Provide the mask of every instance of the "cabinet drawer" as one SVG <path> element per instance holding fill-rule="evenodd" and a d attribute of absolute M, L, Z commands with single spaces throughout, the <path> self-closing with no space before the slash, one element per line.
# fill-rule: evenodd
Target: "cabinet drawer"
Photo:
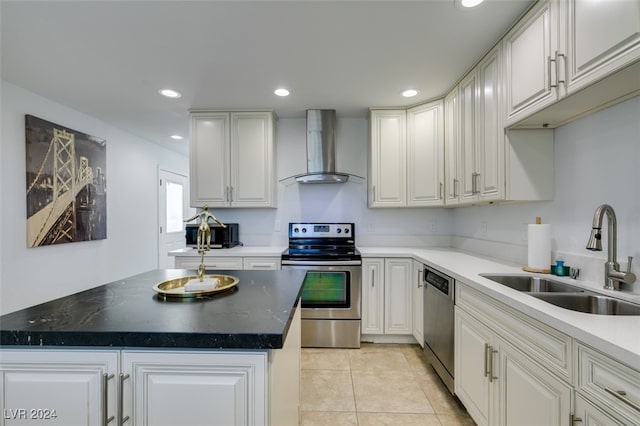
<path fill-rule="evenodd" d="M 569 383 L 573 383 L 572 358 L 572 338 L 513 309 L 469 287 L 458 281 L 456 288 L 456 305 L 477 316 L 477 312 L 482 314 L 479 318 L 495 331 L 534 360 Z"/>
<path fill-rule="evenodd" d="M 245 257 L 243 261 L 243 265 L 244 269 L 272 270 L 277 270 L 281 269 L 281 257 Z"/>
<path fill-rule="evenodd" d="M 576 384 L 576 390 L 590 396 L 626 419 L 627 424 L 640 425 L 640 372 L 618 362 L 599 352 L 579 343 L 576 350 L 576 363 L 578 367 L 578 374 Z"/>
<path fill-rule="evenodd" d="M 205 257 L 204 260 L 205 268 L 208 270 L 239 270 L 243 269 L 243 261 L 242 257 Z M 197 269 L 200 264 L 200 257 L 176 257 L 175 264 L 176 268 L 181 269 Z"/>

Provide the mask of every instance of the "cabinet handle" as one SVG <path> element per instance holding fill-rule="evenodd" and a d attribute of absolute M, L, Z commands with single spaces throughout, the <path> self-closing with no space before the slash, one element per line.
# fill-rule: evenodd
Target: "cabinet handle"
<path fill-rule="evenodd" d="M 229 188 L 230 188 L 230 200 L 228 201 L 233 202 L 234 200 L 234 198 L 233 193 L 234 189 L 231 185 Z"/>
<path fill-rule="evenodd" d="M 564 84 L 565 82 L 565 80 L 564 79 L 560 79 L 559 62 L 558 57 L 562 57 L 563 59 L 563 63 L 565 60 L 565 55 L 556 51 L 555 53 L 556 57 L 555 60 L 556 70 L 556 74 L 557 84 L 561 84 L 560 83 Z"/>
<path fill-rule="evenodd" d="M 110 422 L 114 420 L 114 416 L 108 417 L 108 381 L 116 376 L 114 374 L 110 374 L 104 373 L 102 379 L 102 401 L 103 419 L 102 424 L 105 426 Z"/>
<path fill-rule="evenodd" d="M 573 424 L 578 422 L 582 422 L 582 418 L 578 417 L 573 413 L 570 413 L 570 425 L 574 425 Z"/>
<path fill-rule="evenodd" d="M 118 422 L 118 426 L 123 426 L 123 424 L 129 420 L 130 416 L 123 417 L 124 395 L 124 381 L 128 379 L 131 375 L 120 373 L 119 378 L 119 388 L 118 411 L 119 418 Z"/>
<path fill-rule="evenodd" d="M 488 362 L 489 358 L 488 352 L 490 347 L 488 343 L 485 343 L 484 358 L 484 377 L 487 377 L 489 374 Z"/>
<path fill-rule="evenodd" d="M 372 269 L 372 273 L 371 276 L 372 274 L 371 286 L 374 287 L 375 285 L 375 269 Z"/>
<path fill-rule="evenodd" d="M 453 195 L 452 193 L 453 198 L 459 197 L 456 191 L 457 187 L 459 183 L 459 180 L 457 179 L 453 179 Z"/>
<path fill-rule="evenodd" d="M 225 202 L 228 202 L 229 200 L 229 186 L 226 186 L 225 193 Z"/>
<path fill-rule="evenodd" d="M 480 192 L 478 188 L 479 186 L 477 180 L 477 179 L 480 175 L 480 173 L 472 173 L 472 181 L 471 179 L 472 187 L 472 195 L 478 194 Z"/>
<path fill-rule="evenodd" d="M 551 57 L 552 56 L 548 56 L 548 78 L 549 80 L 548 89 L 551 90 L 551 88 L 558 88 L 557 82 L 556 80 L 556 84 L 552 84 L 552 78 L 551 71 L 552 67 L 551 65 L 552 61 L 557 72 L 557 61 L 556 59 Z M 556 53 L 556 58 L 557 56 L 557 51 Z M 554 79 L 557 80 L 557 79 L 558 78 Z"/>
<path fill-rule="evenodd" d="M 373 186 L 372 187 L 372 201 L 375 202 L 376 200 L 376 189 L 375 185 Z"/>
<path fill-rule="evenodd" d="M 498 379 L 498 377 L 494 376 L 493 365 L 494 364 L 493 355 L 497 353 L 499 351 L 495 350 L 494 350 L 492 346 L 489 346 L 489 369 L 488 373 L 489 381 L 491 384 L 493 381 Z"/>
<path fill-rule="evenodd" d="M 423 287 L 422 280 L 422 271 L 419 267 L 417 270 L 418 274 L 417 275 L 418 279 L 417 280 L 418 288 L 419 288 Z"/>
<path fill-rule="evenodd" d="M 440 182 L 439 189 L 439 199 L 443 199 L 443 182 Z"/>
<path fill-rule="evenodd" d="M 605 386 L 604 389 L 607 392 L 618 399 L 631 407 L 636 410 L 640 412 L 640 405 L 639 405 L 633 401 L 629 400 L 631 399 L 626 398 L 626 392 L 624 391 L 616 391 L 609 388 Z"/>

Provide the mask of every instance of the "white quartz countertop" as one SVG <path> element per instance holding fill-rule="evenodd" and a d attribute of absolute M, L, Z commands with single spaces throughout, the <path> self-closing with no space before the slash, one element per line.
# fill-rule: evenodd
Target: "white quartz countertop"
<path fill-rule="evenodd" d="M 412 258 L 476 289 L 511 307 L 603 352 L 640 371 L 640 316 L 609 316 L 582 313 L 560 308 L 482 277 L 480 274 L 512 274 L 535 275 L 523 271 L 520 265 L 450 248 L 392 247 L 358 247 L 364 258 L 381 257 L 381 258 L 402 257 Z M 287 246 L 237 246 L 229 249 L 212 249 L 204 255 L 208 257 L 220 256 L 257 257 L 280 256 Z M 588 290 L 640 304 L 640 296 L 628 293 L 604 290 L 601 283 L 553 276 L 554 279 L 584 288 Z M 169 251 L 170 256 L 199 256 L 196 250 L 192 248 Z"/>
<path fill-rule="evenodd" d="M 640 371 L 640 316 L 615 316 L 588 314 L 560 308 L 480 276 L 480 274 L 512 274 L 535 275 L 523 271 L 519 265 L 448 248 L 376 247 L 358 247 L 364 257 L 410 257 L 478 290 L 511 307 L 603 352 Z M 624 292 L 603 290 L 601 283 L 553 276 L 554 279 L 584 288 L 588 290 L 640 304 L 640 296 Z"/>
<path fill-rule="evenodd" d="M 236 246 L 236 247 L 220 249 L 211 249 L 205 253 L 205 257 L 279 257 L 287 247 L 283 246 Z M 195 248 L 184 248 L 180 249 L 174 250 L 167 253 L 171 256 L 200 256 Z"/>

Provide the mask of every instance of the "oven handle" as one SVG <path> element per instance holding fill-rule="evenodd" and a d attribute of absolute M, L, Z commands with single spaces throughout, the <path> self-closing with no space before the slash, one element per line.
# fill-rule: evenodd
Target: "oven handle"
<path fill-rule="evenodd" d="M 341 261 L 298 261 L 282 260 L 281 263 L 282 265 L 303 266 L 339 266 L 356 265 L 360 265 L 363 263 L 359 260 Z"/>

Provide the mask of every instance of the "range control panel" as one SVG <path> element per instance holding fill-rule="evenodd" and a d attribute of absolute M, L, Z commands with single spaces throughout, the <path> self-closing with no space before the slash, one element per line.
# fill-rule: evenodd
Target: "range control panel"
<path fill-rule="evenodd" d="M 354 237 L 354 223 L 289 223 L 289 238 L 335 238 Z"/>

